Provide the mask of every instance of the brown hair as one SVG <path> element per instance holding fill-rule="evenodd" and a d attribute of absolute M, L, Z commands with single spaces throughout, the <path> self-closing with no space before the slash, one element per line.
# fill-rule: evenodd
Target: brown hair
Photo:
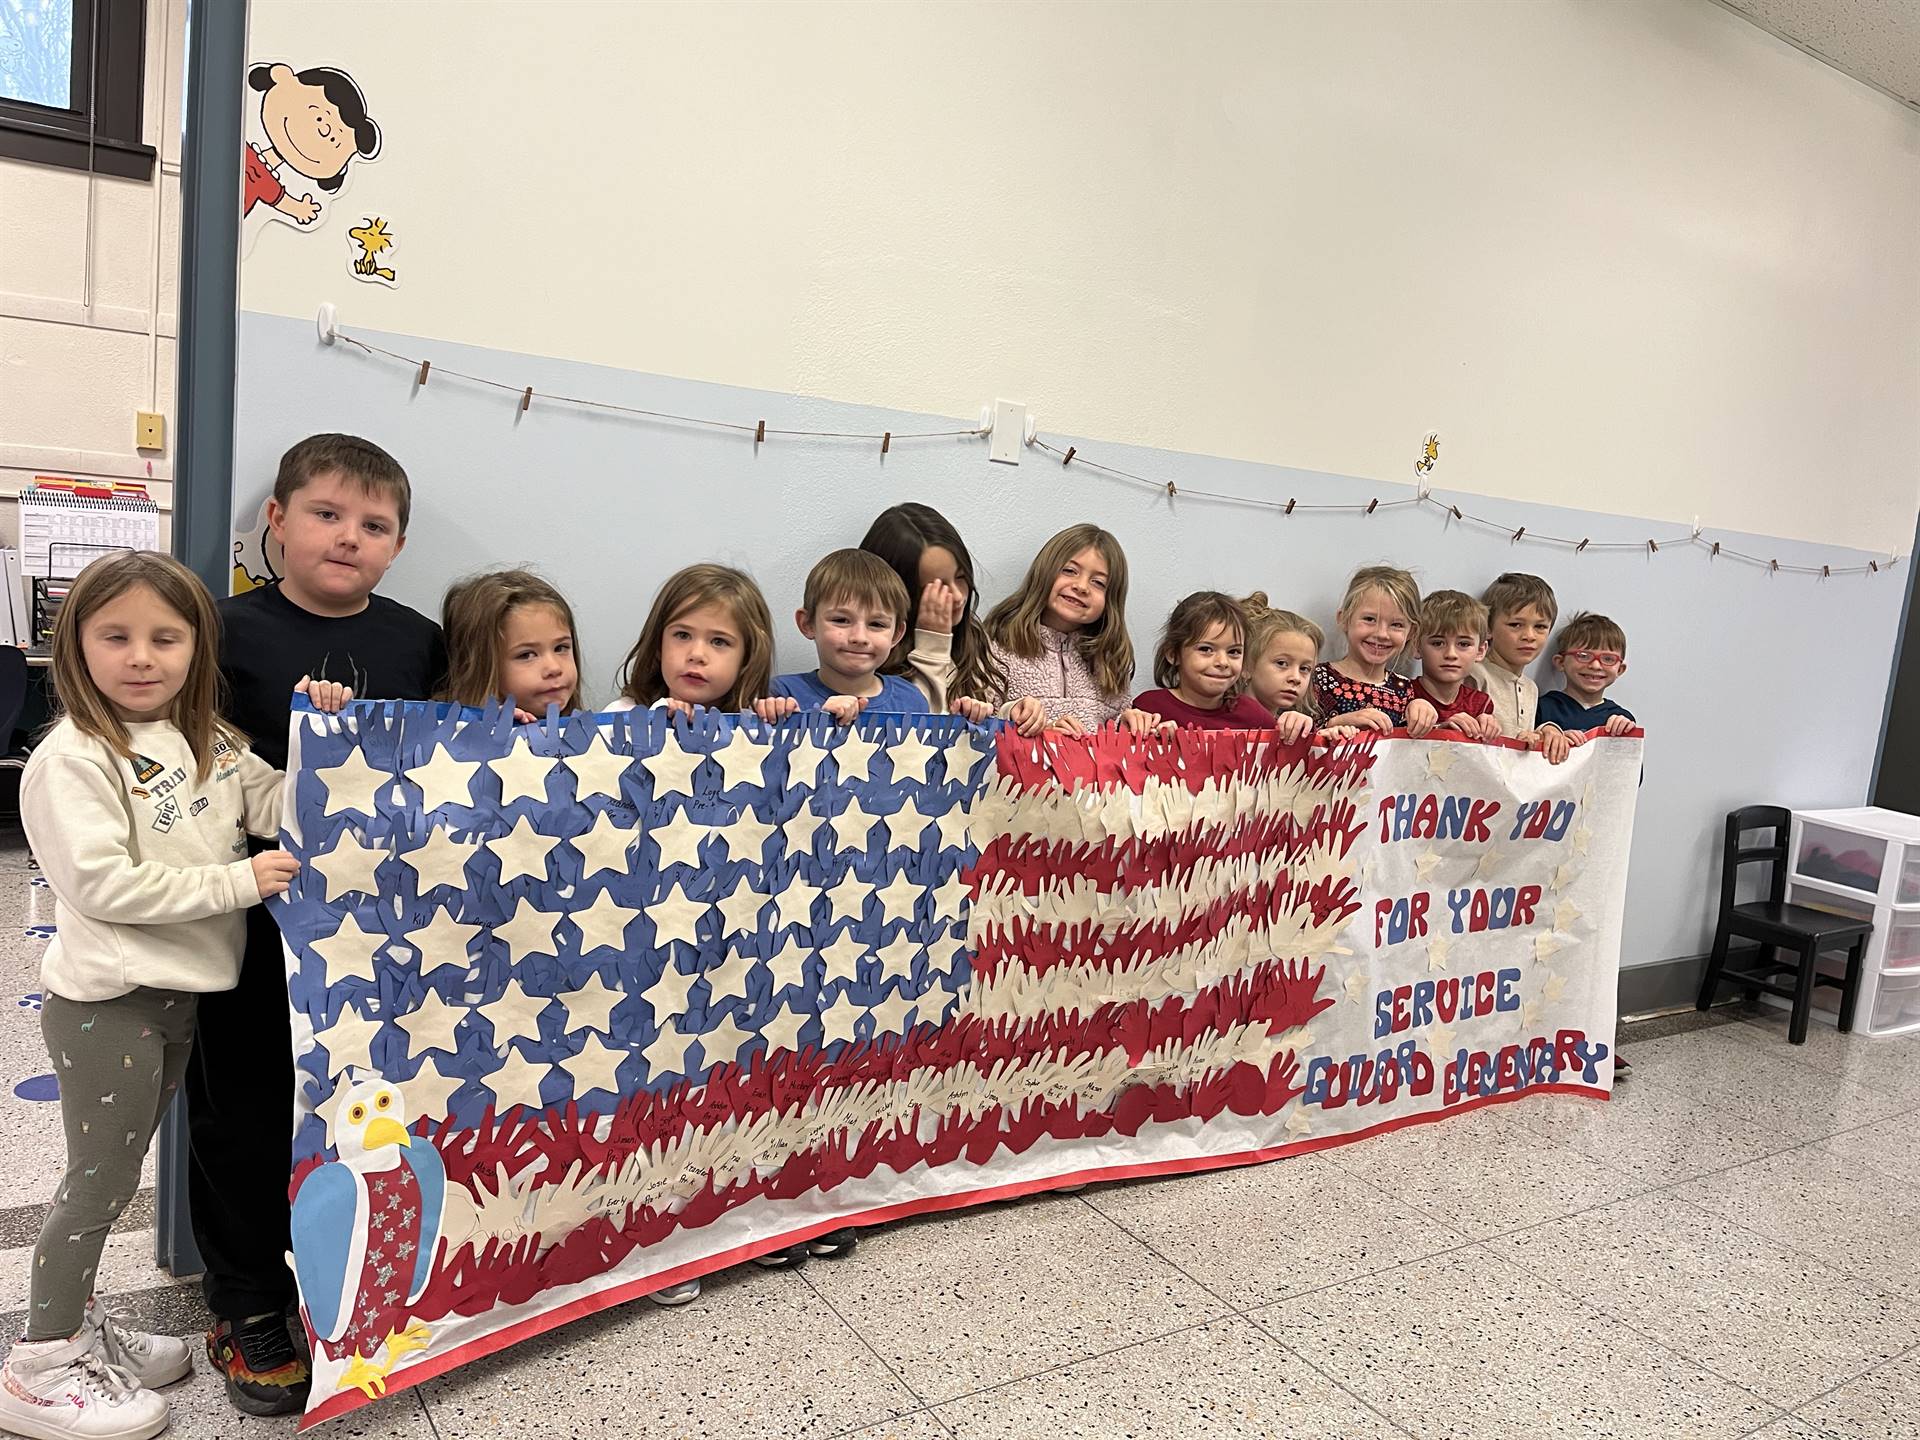
<path fill-rule="evenodd" d="M 1550 623 L 1557 618 L 1557 602 L 1551 586 L 1542 577 L 1518 572 L 1508 572 L 1500 574 L 1483 594 L 1482 599 L 1489 609 L 1491 619 L 1497 620 L 1501 614 L 1512 614 L 1529 606 L 1536 606 Z"/>
<path fill-rule="evenodd" d="M 411 490 L 406 472 L 390 454 L 373 442 L 357 436 L 340 433 L 317 433 L 295 443 L 282 457 L 273 490 L 273 500 L 285 511 L 296 493 L 322 474 L 337 473 L 371 495 L 395 502 L 400 534 L 404 537 L 410 520 Z"/>
<path fill-rule="evenodd" d="M 738 569 L 704 562 L 687 567 L 667 579 L 658 592 L 641 633 L 622 664 L 620 675 L 621 695 L 639 705 L 651 705 L 669 693 L 660 671 L 660 652 L 667 627 L 687 612 L 712 604 L 725 608 L 740 628 L 743 654 L 734 687 L 715 709 L 740 710 L 766 695 L 772 672 L 773 639 L 770 612 L 754 579 Z"/>
<path fill-rule="evenodd" d="M 1406 616 L 1409 628 L 1408 641 L 1402 652 L 1416 643 L 1422 621 L 1422 603 L 1417 584 L 1410 572 L 1396 567 L 1377 565 L 1362 568 L 1353 573 L 1338 613 L 1343 630 L 1346 616 L 1367 592 L 1378 590 Z"/>
<path fill-rule="evenodd" d="M 52 637 L 52 673 L 60 711 L 79 729 L 130 761 L 135 759 L 127 727 L 90 676 L 82 646 L 82 628 L 93 614 L 136 587 L 146 586 L 162 604 L 175 612 L 192 629 L 192 651 L 187 674 L 165 717 L 182 733 L 197 761 L 197 779 L 204 780 L 210 772 L 217 741 L 244 749 L 245 738 L 220 716 L 219 621 L 211 596 L 194 573 L 169 555 L 139 550 L 96 559 L 80 572 L 59 612 Z"/>
<path fill-rule="evenodd" d="M 857 605 L 889 614 L 898 626 L 905 626 L 912 608 L 908 590 L 892 567 L 879 557 L 861 548 L 845 548 L 830 553 L 813 566 L 804 585 L 803 608 L 811 619 L 821 608 L 839 604 Z"/>
<path fill-rule="evenodd" d="M 1295 612 L 1272 607 L 1265 592 L 1256 590 L 1239 601 L 1247 618 L 1246 649 L 1249 673 L 1274 639 L 1283 634 L 1298 634 L 1310 640 L 1317 657 L 1325 645 L 1324 632 L 1317 623 Z M 1294 709 L 1318 718 L 1314 687 L 1308 683 Z"/>
<path fill-rule="evenodd" d="M 1154 676 L 1156 684 L 1164 688 L 1176 687 L 1180 678 L 1179 658 L 1182 650 L 1205 635 L 1216 625 L 1224 625 L 1237 636 L 1244 648 L 1248 625 L 1247 617 L 1239 602 L 1219 591 L 1193 592 L 1178 602 L 1168 618 L 1155 653 Z"/>
<path fill-rule="evenodd" d="M 1124 696 L 1131 685 L 1135 669 L 1134 655 L 1124 616 L 1128 572 L 1125 554 L 1116 538 L 1093 524 L 1080 524 L 1057 533 L 1044 544 L 1031 563 L 1018 589 L 995 606 L 984 623 L 991 642 L 1024 659 L 1035 659 L 1042 653 L 1041 621 L 1055 580 L 1070 559 L 1089 547 L 1097 550 L 1109 567 L 1104 611 L 1099 620 L 1082 627 L 1072 639 L 1103 696 Z"/>
<path fill-rule="evenodd" d="M 570 606 L 558 590 L 536 574 L 524 569 L 504 569 L 479 574 L 454 582 L 443 599 L 442 621 L 449 661 L 449 674 L 440 698 L 468 706 L 481 706 L 501 695 L 500 674 L 504 667 L 506 627 L 510 614 L 519 608 L 544 607 L 556 611 L 578 648 L 578 630 Z M 575 687 L 562 708 L 569 711 L 582 708 L 582 697 L 577 672 Z"/>
<path fill-rule="evenodd" d="M 1572 649 L 1611 650 L 1625 656 L 1627 643 L 1623 628 L 1607 616 L 1585 611 L 1574 614 L 1560 634 L 1556 644 L 1555 655 L 1563 654 Z"/>
<path fill-rule="evenodd" d="M 1431 593 L 1423 598 L 1418 632 L 1420 636 L 1450 636 L 1472 633 L 1485 642 L 1489 636 L 1489 611 L 1483 603 L 1460 591 L 1443 590 Z"/>
<path fill-rule="evenodd" d="M 986 633 L 977 613 L 978 597 L 977 575 L 971 556 L 955 528 L 939 511 L 919 502 L 902 502 L 883 511 L 872 523 L 859 547 L 887 562 L 899 577 L 909 597 L 906 631 L 889 660 L 888 672 L 905 675 L 913 673 L 908 658 L 912 649 L 920 596 L 919 569 L 922 553 L 931 548 L 944 548 L 954 557 L 958 577 L 966 586 L 967 600 L 951 634 L 950 647 L 953 675 L 948 687 L 951 695 L 974 697 L 1005 692 L 1008 682 L 1004 668 L 989 651 Z"/>

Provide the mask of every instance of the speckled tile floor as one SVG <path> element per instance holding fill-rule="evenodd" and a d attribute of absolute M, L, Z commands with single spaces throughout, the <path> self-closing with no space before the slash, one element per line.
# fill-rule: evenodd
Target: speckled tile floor
<path fill-rule="evenodd" d="M 1636 1072 L 1610 1104 L 1550 1096 L 1292 1161 L 1184 1178 L 1120 1183 L 878 1229 L 853 1256 L 785 1273 L 743 1268 L 712 1279 L 696 1305 L 668 1312 L 641 1303 L 592 1317 L 336 1422 L 329 1435 L 455 1439 L 494 1436 L 795 1437 L 916 1440 L 1054 1437 L 1468 1437 L 1501 1440 L 1537 1435 L 1858 1440 L 1920 1433 L 1920 1038 L 1871 1042 L 1816 1027 L 1806 1046 L 1788 1047 L 1779 1016 L 1719 1012 L 1651 1022 L 1622 1036 Z M 32 999 L 39 926 L 53 917 L 16 838 L 0 840 L 0 1098 L 0 1331 L 16 1334 L 40 1203 L 62 1156 L 56 1106 L 15 1093 L 46 1069 Z M 138 1324 L 185 1335 L 206 1323 L 198 1291 L 153 1266 L 153 1200 L 144 1192 L 113 1236 L 103 1272 Z M 198 1438 L 291 1435 L 294 1423 L 242 1420 L 205 1367 L 171 1391 L 175 1434 Z"/>

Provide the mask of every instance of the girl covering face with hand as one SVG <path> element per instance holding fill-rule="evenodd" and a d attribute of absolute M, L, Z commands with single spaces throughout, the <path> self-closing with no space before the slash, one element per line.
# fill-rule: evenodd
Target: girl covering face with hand
<path fill-rule="evenodd" d="M 872 524 L 859 547 L 881 558 L 897 572 L 910 598 L 906 635 L 894 651 L 886 672 L 910 677 L 926 697 L 931 711 L 944 713 L 957 697 L 1003 693 L 1007 678 L 990 653 L 986 633 L 976 614 L 977 598 L 973 560 L 955 528 L 939 512 L 923 504 L 908 501 L 883 511 Z"/>

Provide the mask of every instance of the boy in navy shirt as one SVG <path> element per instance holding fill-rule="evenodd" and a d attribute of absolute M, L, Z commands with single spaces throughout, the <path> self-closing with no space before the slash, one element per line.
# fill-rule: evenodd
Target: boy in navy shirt
<path fill-rule="evenodd" d="M 1572 618 L 1559 636 L 1553 666 L 1564 678 L 1564 689 L 1539 694 L 1538 717 L 1542 724 L 1551 723 L 1572 735 L 1599 730 L 1617 736 L 1637 726 L 1634 716 L 1604 693 L 1626 670 L 1626 642 L 1623 628 L 1606 616 L 1583 611 Z"/>
<path fill-rule="evenodd" d="M 824 709 L 843 725 L 862 712 L 929 714 L 927 700 L 910 680 L 880 673 L 904 633 L 911 602 L 897 573 L 883 560 L 861 549 L 844 549 L 831 553 L 812 568 L 805 586 L 803 606 L 795 616 L 800 631 L 817 646 L 818 670 L 777 676 L 772 687 L 773 697 L 794 701 L 794 709 Z"/>

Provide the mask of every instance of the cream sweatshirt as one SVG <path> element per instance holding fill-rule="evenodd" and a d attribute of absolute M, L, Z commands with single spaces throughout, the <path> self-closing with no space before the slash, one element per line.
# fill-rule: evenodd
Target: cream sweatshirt
<path fill-rule="evenodd" d="M 129 725 L 128 732 L 137 760 L 129 761 L 63 718 L 35 748 L 21 781 L 21 812 L 27 835 L 54 895 L 57 932 L 41 961 L 43 988 L 74 1001 L 106 1000 L 146 987 L 202 992 L 230 989 L 237 983 L 245 933 L 243 911 L 261 900 L 247 853 L 247 834 L 273 836 L 278 828 L 282 775 L 249 751 L 216 741 L 213 766 L 202 782 L 187 739 L 168 721 Z"/>
<path fill-rule="evenodd" d="M 1468 678 L 1491 697 L 1502 735 L 1512 738 L 1535 728 L 1538 694 L 1538 682 L 1506 668 L 1490 650 L 1486 658 L 1472 667 Z"/>

